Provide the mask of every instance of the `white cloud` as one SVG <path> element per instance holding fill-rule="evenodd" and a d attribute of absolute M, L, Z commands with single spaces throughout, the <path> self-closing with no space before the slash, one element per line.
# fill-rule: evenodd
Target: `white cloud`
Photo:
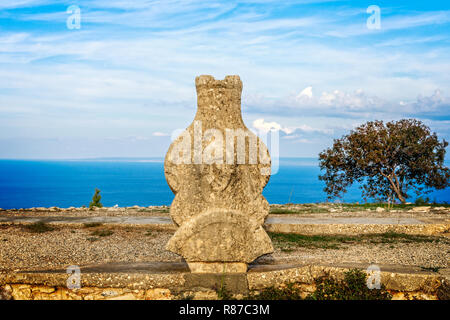
<path fill-rule="evenodd" d="M 431 11 L 419 13 L 413 12 L 401 12 L 395 15 L 387 16 L 383 16 L 383 8 L 381 8 L 381 29 L 375 31 L 379 33 L 385 33 L 391 31 L 402 30 L 424 26 L 445 24 L 450 22 L 450 10 L 435 11 Z M 361 23 L 356 24 L 352 23 L 353 24 L 343 24 L 336 26 L 331 30 L 326 32 L 326 35 L 341 38 L 351 37 L 363 35 L 373 34 L 375 30 L 368 29 Z"/>
<path fill-rule="evenodd" d="M 320 112 L 326 115 L 327 111 L 334 113 L 338 112 L 347 113 L 359 113 L 379 111 L 385 111 L 388 103 L 384 100 L 375 96 L 370 96 L 361 89 L 358 89 L 352 92 L 347 92 L 336 89 L 331 91 L 324 91 L 317 97 L 312 95 L 312 87 L 310 86 L 303 90 L 298 95 L 282 98 L 283 104 L 288 107 L 289 111 L 296 110 L 307 110 L 310 112 Z M 278 104 L 274 101 L 274 105 Z"/>
<path fill-rule="evenodd" d="M 257 119 L 253 121 L 253 127 L 259 132 L 266 133 L 270 131 L 277 131 L 281 130 L 284 131 L 284 130 L 281 125 L 276 122 L 265 122 L 264 119 L 260 118 L 262 119 Z"/>
<path fill-rule="evenodd" d="M 296 97 L 297 100 L 300 100 L 305 98 L 308 99 L 312 99 L 313 97 L 312 86 L 308 86 L 299 93 Z"/>
<path fill-rule="evenodd" d="M 0 3 L 0 9 L 11 9 L 23 7 L 29 7 L 42 5 L 46 4 L 50 2 L 49 0 L 2 0 Z"/>
<path fill-rule="evenodd" d="M 444 96 L 441 90 L 437 89 L 429 96 L 425 96 L 419 95 L 415 101 L 408 102 L 400 101 L 399 105 L 400 105 L 402 109 L 408 112 L 415 113 L 426 113 L 431 112 L 440 111 L 442 115 L 446 114 L 450 114 L 450 97 Z"/>
<path fill-rule="evenodd" d="M 435 31 L 411 33 L 405 29 L 447 22 L 450 11 L 431 12 L 420 14 L 415 12 L 389 13 L 382 7 L 382 30 L 374 32 L 365 28 L 365 10 L 322 10 L 315 14 L 275 15 L 259 6 L 240 6 L 242 2 L 198 1 L 96 0 L 92 1 L 78 0 L 82 11 L 82 29 L 77 31 L 48 32 L 46 26 L 39 30 L 39 23 L 18 22 L 25 26 L 22 30 L 3 28 L 0 37 L 0 132 L 6 136 L 40 134 L 49 136 L 59 134 L 88 136 L 109 134 L 147 136 L 156 140 L 177 127 L 186 128 L 195 113 L 195 75 L 212 73 L 217 79 L 229 74 L 239 74 L 244 83 L 242 111 L 245 117 L 259 120 L 252 126 L 265 130 L 279 130 L 284 141 L 315 141 L 315 136 L 323 136 L 323 141 L 353 122 L 362 123 L 369 119 L 397 118 L 404 114 L 430 113 L 438 116 L 449 113 L 449 99 L 441 91 L 433 93 L 436 87 L 450 93 L 450 72 L 448 36 L 438 25 Z M 44 20 L 65 26 L 66 11 L 46 13 L 47 9 L 40 13 L 14 14 L 14 18 L 35 21 Z M 1 1 L 0 8 L 34 5 L 48 1 Z M 366 36 L 332 42 L 326 32 L 334 29 L 339 37 Z M 245 3 L 273 3 L 280 9 L 279 2 L 250 0 Z M 430 47 L 420 44 L 433 42 Z M 404 29 L 393 34 L 388 31 Z M 2 16 L 10 14 L 6 9 Z"/>
<path fill-rule="evenodd" d="M 302 139 L 295 140 L 294 142 L 299 143 L 313 143 L 313 141 L 310 141 L 312 140 L 302 138 Z"/>
<path fill-rule="evenodd" d="M 339 90 L 335 90 L 332 92 L 323 92 L 321 96 L 318 101 L 318 104 L 328 107 L 347 108 L 353 110 L 362 110 L 366 109 L 373 110 L 371 109 L 382 107 L 385 102 L 377 97 L 370 97 L 364 93 L 363 89 L 359 89 L 351 93 L 343 92 Z"/>
<path fill-rule="evenodd" d="M 169 134 L 161 132 L 155 132 L 151 135 L 158 137 L 164 137 L 169 136 Z"/>
<path fill-rule="evenodd" d="M 287 118 L 298 117 L 313 117 L 363 119 L 397 119 L 402 117 L 447 118 L 450 114 L 450 97 L 445 95 L 441 90 L 435 89 L 431 95 L 420 95 L 414 100 L 383 99 L 377 96 L 368 95 L 361 89 L 349 92 L 339 90 L 323 91 L 319 96 L 309 95 L 313 88 L 308 86 L 305 94 L 305 89 L 299 93 L 279 98 L 268 97 L 261 94 L 256 94 L 246 98 L 246 103 L 251 112 Z M 304 132 L 317 132 L 328 134 L 333 131 L 305 125 L 285 127 L 275 122 L 264 122 L 260 119 L 257 125 L 266 131 L 271 129 L 282 131 L 289 135 L 296 130 Z"/>
<path fill-rule="evenodd" d="M 296 132 L 307 133 L 316 133 L 329 134 L 334 132 L 330 129 L 315 128 L 304 124 L 296 126 L 283 126 L 276 122 L 267 122 L 261 118 L 253 121 L 253 127 L 259 132 L 266 133 L 270 131 L 280 131 L 287 135 L 287 136 L 291 135 Z M 292 139 L 287 137 L 286 137 L 286 139 Z"/>
<path fill-rule="evenodd" d="M 295 135 L 289 135 L 283 136 L 280 138 L 287 140 L 291 140 L 296 139 L 301 137 L 297 134 L 293 134 Z"/>

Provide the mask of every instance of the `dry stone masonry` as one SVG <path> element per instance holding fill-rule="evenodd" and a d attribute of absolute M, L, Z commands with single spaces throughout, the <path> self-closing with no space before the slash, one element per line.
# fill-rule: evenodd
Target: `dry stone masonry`
<path fill-rule="evenodd" d="M 263 142 L 245 126 L 241 114 L 241 101 L 242 83 L 239 76 L 228 76 L 223 80 L 215 80 L 212 76 L 204 75 L 196 78 L 196 84 L 198 107 L 194 121 L 171 145 L 165 158 L 165 173 L 166 179 L 175 196 L 170 209 L 170 214 L 178 229 L 167 245 L 167 249 L 184 257 L 192 272 L 199 273 L 217 272 L 238 273 L 247 271 L 247 265 L 261 255 L 274 252 L 270 239 L 262 226 L 269 211 L 269 204 L 261 193 L 270 178 L 270 158 L 268 150 Z"/>

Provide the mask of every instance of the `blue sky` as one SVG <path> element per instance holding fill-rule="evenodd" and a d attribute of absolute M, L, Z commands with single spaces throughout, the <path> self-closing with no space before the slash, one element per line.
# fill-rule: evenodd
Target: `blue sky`
<path fill-rule="evenodd" d="M 91 1 L 1 0 L 0 5 L 0 158 L 152 157 L 164 155 L 170 143 L 170 134 L 177 129 L 184 129 L 192 122 L 196 108 L 195 76 L 208 73 L 218 78 L 237 73 L 243 81 L 243 118 L 249 128 L 276 128 L 280 130 L 280 156 L 313 157 L 352 128 L 369 120 L 393 120 L 409 117 L 419 118 L 441 137 L 450 140 L 450 6 L 447 1 L 282 1 L 260 0 L 236 1 L 193 1 L 95 0 Z M 371 4 L 381 7 L 381 29 L 368 29 L 366 22 L 370 15 L 365 11 Z M 77 5 L 81 11 L 81 29 L 68 29 L 66 22 L 71 14 L 66 12 L 69 5 Z"/>

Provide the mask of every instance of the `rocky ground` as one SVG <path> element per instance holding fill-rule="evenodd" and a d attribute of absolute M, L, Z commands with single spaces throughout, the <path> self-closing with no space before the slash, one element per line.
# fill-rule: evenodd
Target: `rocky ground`
<path fill-rule="evenodd" d="M 60 225 L 30 225 L 14 223 L 10 224 L 0 224 L 0 270 L 20 270 L 65 268 L 69 265 L 83 265 L 113 262 L 181 261 L 180 257 L 165 250 L 165 245 L 174 231 L 161 231 L 140 227 L 88 224 L 80 226 Z M 398 235 L 345 237 L 341 236 L 295 236 L 288 238 L 278 234 L 270 234 L 273 239 L 275 253 L 260 258 L 258 263 L 271 264 L 300 262 L 322 264 L 357 263 L 414 266 L 436 271 L 449 268 L 450 254 L 450 239 L 445 236 L 407 236 Z M 388 211 L 381 206 L 350 206 L 335 204 L 305 204 L 301 205 L 271 205 L 271 216 L 306 215 L 321 217 L 363 216 L 372 217 L 433 217 L 448 221 L 450 214 L 450 207 L 424 206 L 408 206 Z M 59 215 L 74 216 L 168 216 L 169 207 L 157 207 L 104 208 L 93 210 L 82 208 L 37 208 L 17 210 L 1 210 L 0 216 L 32 215 L 42 217 Z"/>
<path fill-rule="evenodd" d="M 272 255 L 268 255 L 260 258 L 258 263 L 288 263 L 305 262 L 309 264 L 339 264 L 346 263 L 365 264 L 369 265 L 373 263 L 383 265 L 391 265 L 414 266 L 437 271 L 449 268 L 450 254 L 450 240 L 445 238 L 433 237 L 424 237 L 420 240 L 404 241 L 398 239 L 384 242 L 382 241 L 366 241 L 368 240 L 358 239 L 351 241 L 337 244 L 315 246 L 290 244 L 286 249 L 286 245 L 274 240 L 275 251 Z"/>
<path fill-rule="evenodd" d="M 97 226 L 87 227 L 52 226 L 50 230 L 39 233 L 29 229 L 23 225 L 1 225 L 0 230 L 0 270 L 19 270 L 64 268 L 70 265 L 83 265 L 113 262 L 181 261 L 180 257 L 165 250 L 165 245 L 172 235 L 170 231 L 147 230 L 142 228 Z M 417 266 L 434 270 L 449 268 L 450 254 L 450 240 L 444 237 L 428 236 L 399 238 L 395 236 L 387 241 L 381 237 L 367 238 L 357 236 L 348 238 L 321 237 L 318 241 L 315 236 L 301 236 L 300 241 L 290 239 L 286 240 L 277 238 L 278 234 L 271 234 L 275 249 L 274 253 L 260 258 L 258 262 L 265 264 L 295 263 L 296 262 L 322 264 L 357 263 L 370 263 L 410 266 Z"/>
<path fill-rule="evenodd" d="M 348 204 L 320 203 L 318 204 L 270 204 L 270 213 L 273 215 L 307 215 L 320 214 L 321 217 L 346 216 L 388 216 L 394 214 L 401 216 L 418 216 L 416 215 L 435 217 L 438 215 L 450 215 L 450 205 L 416 205 L 412 204 L 398 205 L 388 208 L 387 204 Z M 91 209 L 84 207 L 71 207 L 67 208 L 51 207 L 48 208 L 42 207 L 15 209 L 0 209 L 0 216 L 10 215 L 9 216 L 29 214 L 35 216 L 54 216 L 60 214 L 68 216 L 86 217 L 91 216 L 169 216 L 170 206 L 151 206 L 145 207 L 133 206 L 131 207 L 107 207 L 99 208 L 95 207 Z"/>
<path fill-rule="evenodd" d="M 106 228 L 101 226 L 76 228 L 66 227 L 53 227 L 52 231 L 34 232 L 21 225 L 1 225 L 0 230 L 0 269 L 16 270 L 47 268 L 59 268 L 71 265 L 83 265 L 96 263 L 117 262 L 164 261 L 179 261 L 179 257 L 165 250 L 164 247 L 171 236 L 171 233 L 144 229 L 140 228 L 135 229 L 126 227 Z"/>
<path fill-rule="evenodd" d="M 134 206 L 132 207 L 107 207 L 99 208 L 95 207 L 91 209 L 84 207 L 74 208 L 76 207 L 65 208 L 53 207 L 47 208 L 41 207 L 22 209 L 0 209 L 0 216 L 8 215 L 11 216 L 18 215 L 22 216 L 25 214 L 36 216 L 43 216 L 41 217 L 59 215 L 83 217 L 96 216 L 160 216 L 169 215 L 169 206 L 154 206 L 144 207 Z"/>

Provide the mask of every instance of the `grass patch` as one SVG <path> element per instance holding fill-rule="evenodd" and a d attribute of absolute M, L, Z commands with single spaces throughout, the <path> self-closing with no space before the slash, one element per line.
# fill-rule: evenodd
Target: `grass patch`
<path fill-rule="evenodd" d="M 370 234 L 361 236 L 362 240 L 367 240 L 372 243 L 432 243 L 434 242 L 439 243 L 442 239 L 437 237 L 422 235 L 414 235 L 401 233 L 389 232 L 378 234 Z"/>
<path fill-rule="evenodd" d="M 339 244 L 351 242 L 356 240 L 356 238 L 347 236 L 335 235 L 307 235 L 295 234 L 275 233 L 271 232 L 269 235 L 274 243 L 280 247 L 283 251 L 290 250 L 292 251 L 292 247 L 318 248 L 325 249 L 339 249 Z"/>
<path fill-rule="evenodd" d="M 113 234 L 113 231 L 109 230 L 96 230 L 91 233 L 92 236 L 104 237 L 109 236 Z"/>
<path fill-rule="evenodd" d="M 420 268 L 425 271 L 431 271 L 436 273 L 439 272 L 440 269 L 442 269 L 442 267 L 429 267 L 421 266 Z"/>
<path fill-rule="evenodd" d="M 163 208 L 159 209 L 153 209 L 152 212 L 165 213 L 169 213 L 170 211 L 170 209 L 168 208 Z"/>
<path fill-rule="evenodd" d="M 390 205 L 391 209 L 411 209 L 415 207 L 421 206 L 440 207 L 444 207 L 449 208 L 450 204 L 444 203 L 427 203 L 419 204 L 412 203 L 408 204 L 392 204 Z M 351 203 L 341 203 L 343 204 L 339 204 L 344 208 L 349 208 L 370 209 L 375 209 L 378 207 L 387 208 L 387 203 L 365 203 L 361 204 Z"/>
<path fill-rule="evenodd" d="M 119 226 L 120 230 L 124 231 L 124 232 L 128 233 L 136 231 L 136 228 L 132 226 L 120 226 L 120 228 Z"/>
<path fill-rule="evenodd" d="M 92 228 L 102 226 L 102 223 L 98 222 L 94 222 L 90 223 L 85 223 L 83 224 L 84 228 Z"/>
<path fill-rule="evenodd" d="M 307 248 L 334 249 L 339 249 L 341 245 L 346 244 L 360 243 L 379 244 L 391 244 L 390 247 L 393 248 L 392 244 L 399 243 L 433 243 L 446 242 L 450 243 L 447 239 L 438 237 L 421 235 L 414 235 L 391 232 L 387 232 L 379 234 L 372 234 L 352 236 L 340 235 L 308 235 L 296 234 L 278 233 L 268 232 L 275 246 L 279 248 L 284 252 L 291 252 L 296 248 L 302 247 Z"/>
<path fill-rule="evenodd" d="M 317 213 L 326 213 L 331 212 L 326 208 L 324 208 L 307 206 L 301 205 L 305 207 L 292 209 L 282 208 L 271 208 L 269 212 L 269 213 L 274 214 L 296 214 Z"/>
<path fill-rule="evenodd" d="M 298 213 L 297 211 L 288 209 L 280 208 L 271 208 L 269 212 L 269 213 L 274 214 L 294 214 Z"/>
<path fill-rule="evenodd" d="M 325 208 L 312 208 L 310 209 L 305 209 L 304 213 L 328 213 L 330 212 L 329 209 Z"/>
<path fill-rule="evenodd" d="M 222 283 L 219 288 L 215 286 L 212 288 L 216 291 L 218 299 L 221 300 L 232 300 L 233 297 L 231 292 L 228 290 L 227 290 L 226 286 Z"/>
<path fill-rule="evenodd" d="M 91 242 L 94 242 L 100 239 L 96 237 L 90 237 L 86 239 Z"/>
<path fill-rule="evenodd" d="M 141 212 L 158 213 L 169 213 L 169 208 L 143 208 L 138 210 L 137 211 L 137 212 Z"/>
<path fill-rule="evenodd" d="M 51 226 L 44 222 L 41 221 L 30 224 L 22 226 L 28 231 L 34 233 L 43 233 L 56 230 L 55 229 L 55 228 Z"/>

